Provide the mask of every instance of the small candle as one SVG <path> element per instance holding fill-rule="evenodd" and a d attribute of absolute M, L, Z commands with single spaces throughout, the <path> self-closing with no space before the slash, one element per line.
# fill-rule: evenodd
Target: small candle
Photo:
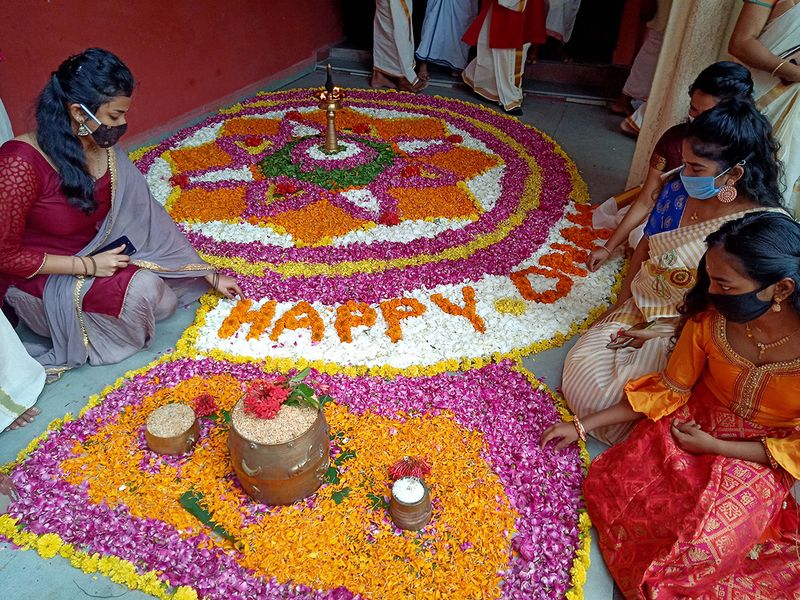
<path fill-rule="evenodd" d="M 422 500 L 424 493 L 424 488 L 420 480 L 414 477 L 404 477 L 393 483 L 392 492 L 394 498 L 399 501 L 406 504 L 414 504 Z"/>

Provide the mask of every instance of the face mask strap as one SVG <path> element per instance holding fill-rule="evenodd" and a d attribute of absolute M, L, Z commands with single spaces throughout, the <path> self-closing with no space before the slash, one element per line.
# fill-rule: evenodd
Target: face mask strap
<path fill-rule="evenodd" d="M 99 125 L 102 125 L 102 123 L 84 104 L 80 103 L 79 104 L 79 105 L 84 112 L 93 120 Z"/>

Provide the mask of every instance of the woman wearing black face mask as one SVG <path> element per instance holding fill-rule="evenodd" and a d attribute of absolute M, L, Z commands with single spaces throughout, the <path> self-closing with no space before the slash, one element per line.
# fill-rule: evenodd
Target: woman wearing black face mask
<path fill-rule="evenodd" d="M 4 300 L 33 331 L 52 340 L 52 348 L 30 350 L 52 376 L 84 363 L 101 364 L 117 362 L 151 344 L 155 321 L 169 316 L 180 302 L 191 301 L 210 285 L 229 298 L 241 293 L 234 279 L 214 273 L 198 256 L 164 210 L 150 195 L 145 179 L 116 144 L 125 131 L 134 85 L 132 73 L 114 54 L 96 48 L 68 58 L 51 75 L 40 96 L 36 110 L 37 132 L 25 134 L 0 146 L 0 305 Z"/>
<path fill-rule="evenodd" d="M 640 420 L 628 439 L 599 456 L 591 466 L 584 488 L 589 514 L 600 535 L 600 545 L 606 563 L 626 597 L 763 598 L 800 598 L 800 558 L 797 534 L 799 508 L 789 491 L 800 474 L 800 223 L 776 212 L 759 212 L 728 223 L 707 238 L 708 249 L 698 269 L 698 281 L 685 300 L 681 333 L 666 369 L 627 383 L 623 402 L 583 418 L 582 422 L 557 424 L 544 433 L 542 443 L 560 439 L 557 449 L 575 440 L 582 432 L 613 423 Z"/>

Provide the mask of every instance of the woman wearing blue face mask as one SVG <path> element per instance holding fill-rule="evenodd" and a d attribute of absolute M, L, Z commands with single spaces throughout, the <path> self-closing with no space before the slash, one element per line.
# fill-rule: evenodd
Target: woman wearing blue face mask
<path fill-rule="evenodd" d="M 584 488 L 588 512 L 599 534 L 599 543 L 605 562 L 626 598 L 800 598 L 800 559 L 797 535 L 799 507 L 789 491 L 800 474 L 800 224 L 784 214 L 763 210 L 728 223 L 707 238 L 708 249 L 698 267 L 697 283 L 686 297 L 679 337 L 666 368 L 627 383 L 623 400 L 611 407 L 584 417 L 581 422 L 556 424 L 543 434 L 542 445 L 556 439 L 558 449 L 574 441 L 581 432 L 615 423 L 637 423 L 628 439 L 600 455 L 590 467 Z"/>
<path fill-rule="evenodd" d="M 36 113 L 37 130 L 7 142 L 0 147 L 0 305 L 6 302 L 33 331 L 51 340 L 51 346 L 29 349 L 52 376 L 84 363 L 101 364 L 117 362 L 151 344 L 156 321 L 169 316 L 180 302 L 190 301 L 211 286 L 229 298 L 241 293 L 234 279 L 217 274 L 199 257 L 162 207 L 151 196 L 143 176 L 116 145 L 126 129 L 134 82 L 131 72 L 114 54 L 95 47 L 66 60 L 50 75 L 38 101 Z"/>
<path fill-rule="evenodd" d="M 644 235 L 633 256 L 616 306 L 593 326 L 570 351 L 565 361 L 562 386 L 568 405 L 579 417 L 616 404 L 622 398 L 624 385 L 630 380 L 665 366 L 678 315 L 677 309 L 686 293 L 695 283 L 697 266 L 704 250 L 703 239 L 726 222 L 765 207 L 781 211 L 780 169 L 769 122 L 748 102 L 730 100 L 700 115 L 689 126 L 683 144 L 684 167 L 679 175 L 666 182 L 649 218 Z M 630 423 L 595 430 L 592 434 L 605 443 L 617 443 L 630 431 Z"/>

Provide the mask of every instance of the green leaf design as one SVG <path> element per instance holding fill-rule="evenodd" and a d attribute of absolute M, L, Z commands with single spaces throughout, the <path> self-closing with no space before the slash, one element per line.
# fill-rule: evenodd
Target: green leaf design
<path fill-rule="evenodd" d="M 210 528 L 213 532 L 235 544 L 236 542 L 235 538 L 228 533 L 223 527 L 214 521 L 210 513 L 201 504 L 204 499 L 203 494 L 190 489 L 179 498 L 179 502 L 182 507 L 200 521 L 204 525 Z"/>
<path fill-rule="evenodd" d="M 315 392 L 310 386 L 304 383 L 300 383 L 294 390 L 295 391 L 304 397 L 309 398 L 313 396 Z"/>
<path fill-rule="evenodd" d="M 388 510 L 390 506 L 389 502 L 385 496 L 379 496 L 370 492 L 367 497 L 371 502 L 371 509 L 376 510 L 382 509 L 384 510 Z"/>
<path fill-rule="evenodd" d="M 338 455 L 333 461 L 335 465 L 339 466 L 344 462 L 348 460 L 352 459 L 356 457 L 355 451 L 351 450 L 346 450 Z"/>
<path fill-rule="evenodd" d="M 288 380 L 292 383 L 298 383 L 305 379 L 305 377 L 310 373 L 310 369 L 311 368 L 307 367 Z"/>
<path fill-rule="evenodd" d="M 324 475 L 325 481 L 330 484 L 338 484 L 340 481 L 338 470 L 332 466 L 327 469 Z"/>
<path fill-rule="evenodd" d="M 287 176 L 298 180 L 309 181 L 333 191 L 355 187 L 362 187 L 369 184 L 380 174 L 395 162 L 396 154 L 391 145 L 372 139 L 348 136 L 377 150 L 377 155 L 372 162 L 354 167 L 348 170 L 340 169 L 332 171 L 320 168 L 309 171 L 303 171 L 300 165 L 293 162 L 291 158 L 291 151 L 301 140 L 290 142 L 266 157 L 258 164 L 266 177 Z"/>
<path fill-rule="evenodd" d="M 345 498 L 349 496 L 351 489 L 350 487 L 346 487 L 332 494 L 332 498 L 337 505 L 341 503 Z"/>

